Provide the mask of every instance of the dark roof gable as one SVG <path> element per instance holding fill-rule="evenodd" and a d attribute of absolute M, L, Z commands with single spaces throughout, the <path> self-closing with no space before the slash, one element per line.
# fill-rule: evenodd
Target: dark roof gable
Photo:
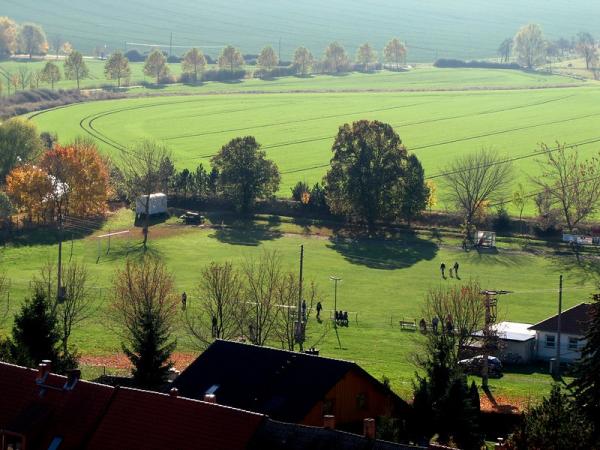
<path fill-rule="evenodd" d="M 349 372 L 354 370 L 366 377 L 382 390 L 383 386 L 355 363 L 294 352 L 229 341 L 217 340 L 204 352 L 175 380 L 174 384 L 183 396 L 201 399 L 209 389 L 215 394 L 218 403 L 266 414 L 278 420 L 293 422 L 299 422 L 305 417 L 318 401 Z"/>
<path fill-rule="evenodd" d="M 563 333 L 582 336 L 586 333 L 587 328 L 587 324 L 590 318 L 592 304 L 585 303 L 581 303 L 561 313 L 561 332 Z M 555 315 L 528 328 L 535 331 L 556 332 L 558 325 L 558 315 Z"/>

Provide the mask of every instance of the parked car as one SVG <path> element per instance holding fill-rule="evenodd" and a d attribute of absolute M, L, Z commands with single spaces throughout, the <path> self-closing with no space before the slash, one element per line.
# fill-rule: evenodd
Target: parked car
<path fill-rule="evenodd" d="M 461 368 L 468 374 L 481 375 L 483 367 L 484 355 L 477 355 L 477 356 L 467 359 L 460 360 L 458 363 Z M 497 357 L 492 356 L 488 356 L 488 375 L 493 378 L 498 378 L 502 377 L 502 372 L 503 368 L 502 363 Z"/>
<path fill-rule="evenodd" d="M 204 223 L 205 219 L 205 217 L 197 213 L 189 211 L 186 212 L 186 213 L 179 217 L 186 224 L 200 224 Z"/>

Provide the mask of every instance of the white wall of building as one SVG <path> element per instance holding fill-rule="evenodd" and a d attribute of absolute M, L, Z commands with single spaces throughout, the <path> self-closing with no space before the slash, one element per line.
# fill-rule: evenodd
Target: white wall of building
<path fill-rule="evenodd" d="M 552 333 L 540 331 L 536 331 L 536 354 L 538 359 L 543 360 L 548 360 L 556 357 L 557 333 Z M 561 361 L 568 362 L 573 362 L 580 358 L 580 354 L 581 350 L 585 344 L 585 340 L 581 339 L 581 336 L 571 335 L 562 333 L 561 336 Z"/>

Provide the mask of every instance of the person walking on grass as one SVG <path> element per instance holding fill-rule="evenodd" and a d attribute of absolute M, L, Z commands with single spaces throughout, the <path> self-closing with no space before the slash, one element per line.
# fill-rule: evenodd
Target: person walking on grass
<path fill-rule="evenodd" d="M 459 278 L 458 273 L 459 267 L 459 263 L 457 261 L 454 263 L 453 270 L 454 268 L 454 273 L 457 279 Z"/>
<path fill-rule="evenodd" d="M 444 279 L 446 278 L 445 273 L 446 266 L 445 263 L 442 262 L 440 266 L 440 268 L 441 274 Z"/>

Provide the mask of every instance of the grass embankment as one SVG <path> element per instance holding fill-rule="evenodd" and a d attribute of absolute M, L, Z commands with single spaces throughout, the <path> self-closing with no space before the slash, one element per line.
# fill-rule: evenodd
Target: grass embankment
<path fill-rule="evenodd" d="M 328 276 L 334 274 L 342 278 L 338 293 L 338 309 L 348 310 L 352 319 L 350 327 L 338 329 L 342 349 L 329 322 L 310 321 L 308 345 L 319 347 L 326 356 L 355 360 L 376 377 L 388 376 L 396 390 L 405 396 L 409 393 L 415 370 L 411 356 L 419 350 L 420 335 L 400 330 L 397 324 L 401 318 L 419 318 L 424 296 L 428 288 L 459 283 L 455 278 L 442 280 L 439 273 L 439 263 L 452 264 L 459 261 L 461 280 L 478 279 L 485 288 L 510 290 L 515 292 L 500 299 L 499 319 L 534 323 L 552 315 L 556 310 L 558 275 L 565 274 L 564 308 L 570 307 L 586 299 L 599 276 L 597 260 L 587 256 L 579 259 L 560 248 L 549 247 L 540 242 L 526 243 L 520 240 L 500 239 L 498 253 L 462 252 L 457 238 L 430 232 L 400 234 L 392 239 L 352 239 L 336 238 L 330 229 L 289 220 L 276 220 L 253 222 L 232 221 L 225 216 L 209 216 L 214 223 L 227 225 L 223 229 L 182 227 L 171 220 L 153 227 L 150 236 L 150 251 L 163 258 L 176 278 L 177 291 L 188 291 L 191 306 L 200 301 L 196 292 L 199 270 L 211 261 L 232 261 L 238 265 L 247 258 L 256 257 L 265 249 L 281 251 L 285 268 L 296 271 L 300 243 L 305 246 L 305 278 L 317 282 L 325 309 L 333 309 L 333 287 Z M 132 213 L 122 210 L 110 219 L 97 234 L 110 230 L 132 229 L 131 237 L 113 239 L 110 253 L 106 254 L 106 241 L 98 261 L 97 239 L 92 236 L 73 240 L 73 258 L 89 264 L 91 279 L 98 296 L 94 317 L 74 332 L 73 339 L 88 361 L 109 365 L 120 365 L 120 343 L 108 316 L 110 284 L 115 268 L 121 266 L 129 250 L 131 258 L 139 256 L 140 232 L 132 226 Z M 39 231 L 20 238 L 0 251 L 0 264 L 12 280 L 11 314 L 15 312 L 29 290 L 29 281 L 46 259 L 56 257 L 57 247 L 53 233 Z M 546 393 L 552 381 L 544 366 L 515 372 L 510 370 L 502 379 L 491 381 L 492 391 L 500 399 L 525 403 Z M 197 350 L 182 326 L 178 333 L 178 357 L 189 360 Z M 66 258 L 70 258 L 71 246 L 68 242 L 65 247 Z M 101 370 L 87 368 L 86 373 L 93 376 Z M 11 327 L 7 321 L 4 332 Z"/>
<path fill-rule="evenodd" d="M 467 69 L 422 69 L 406 73 L 353 74 L 346 77 L 324 77 L 272 81 L 251 80 L 235 85 L 214 83 L 196 88 L 198 93 L 218 88 L 231 95 L 182 96 L 117 100 L 80 104 L 32 115 L 41 130 L 56 132 L 63 141 L 83 134 L 94 137 L 104 152 L 117 159 L 123 149 L 144 138 L 157 139 L 169 146 L 179 168 L 193 168 L 200 163 L 207 165 L 221 146 L 234 137 L 242 135 L 255 135 L 271 159 L 277 163 L 282 174 L 281 196 L 289 197 L 289 188 L 301 179 L 311 184 L 321 180 L 329 164 L 333 138 L 340 124 L 361 119 L 376 119 L 392 124 L 410 150 L 421 159 L 428 177 L 437 177 L 457 155 L 487 147 L 515 162 L 514 188 L 518 181 L 530 186 L 530 178 L 539 171 L 536 154 L 542 141 L 551 145 L 557 141 L 578 145 L 584 157 L 597 152 L 600 137 L 596 125 L 600 115 L 596 107 L 600 97 L 600 89 L 591 81 L 587 87 L 555 89 L 471 90 L 457 92 L 357 92 L 377 89 L 428 88 L 477 86 L 483 88 L 501 84 L 517 87 L 526 80 L 542 87 L 572 79 L 511 71 Z M 236 89 L 263 92 L 286 89 L 292 91 L 301 87 L 315 92 L 281 93 L 258 95 L 235 93 Z M 451 206 L 444 202 L 444 190 L 440 189 L 439 210 Z M 534 204 L 530 201 L 525 210 L 526 215 L 534 215 Z M 348 89 L 356 92 L 334 92 Z"/>

